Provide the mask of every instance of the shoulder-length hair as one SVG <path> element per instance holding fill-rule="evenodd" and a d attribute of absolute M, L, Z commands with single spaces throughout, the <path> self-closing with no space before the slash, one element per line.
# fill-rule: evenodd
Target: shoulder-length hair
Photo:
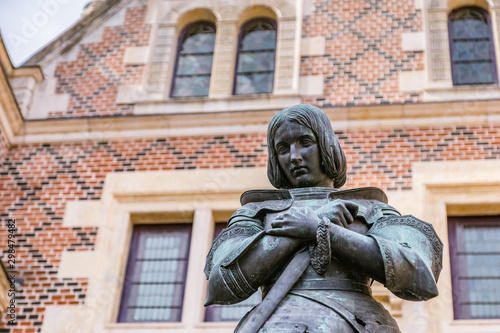
<path fill-rule="evenodd" d="M 310 105 L 300 104 L 282 110 L 273 117 L 269 123 L 267 135 L 268 153 L 268 166 L 267 170 L 269 180 L 273 186 L 277 188 L 288 189 L 294 187 L 284 175 L 279 165 L 274 139 L 278 128 L 286 121 L 292 121 L 309 128 L 314 134 L 317 140 L 320 150 L 321 166 L 323 170 L 333 181 L 335 188 L 339 188 L 344 185 L 346 178 L 346 173 L 347 165 L 345 155 L 336 137 L 330 122 L 325 113 L 317 107 Z"/>

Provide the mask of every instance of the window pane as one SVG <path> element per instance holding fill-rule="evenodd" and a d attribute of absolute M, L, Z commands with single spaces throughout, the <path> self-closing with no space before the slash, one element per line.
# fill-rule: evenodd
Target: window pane
<path fill-rule="evenodd" d="M 210 75 L 211 71 L 212 64 L 212 60 L 213 56 L 211 55 L 183 55 L 179 57 L 178 69 L 177 70 L 177 75 L 185 75 L 206 74 Z"/>
<path fill-rule="evenodd" d="M 239 303 L 231 305 L 211 305 L 206 308 L 205 317 L 205 321 L 213 322 L 218 321 L 238 321 L 249 311 L 256 305 L 260 303 L 262 295 L 260 288 L 257 292 L 247 299 Z M 215 229 L 214 236 L 214 240 L 225 227 L 227 223 L 217 223 Z"/>
<path fill-rule="evenodd" d="M 450 240 L 451 262 L 453 277 L 453 291 L 455 318 L 460 319 L 500 318 L 500 244 L 499 240 L 500 234 L 500 217 L 482 217 L 472 218 L 450 218 Z"/>
<path fill-rule="evenodd" d="M 457 64 L 456 63 L 454 73 L 454 79 L 462 84 L 485 84 L 494 82 L 494 64 L 490 63 L 480 62 L 475 63 Z"/>
<path fill-rule="evenodd" d="M 268 93 L 272 92 L 274 76 L 276 44 L 276 30 L 274 22 L 264 19 L 259 19 L 248 23 L 242 27 L 238 49 L 238 62 L 237 60 L 234 94 L 239 95 L 251 94 Z"/>
<path fill-rule="evenodd" d="M 164 226 L 136 226 L 134 230 L 127 268 L 126 280 L 125 280 L 119 317 L 119 322 L 175 321 L 180 321 L 188 256 L 190 233 L 190 225 L 166 225 Z"/>
<path fill-rule="evenodd" d="M 490 60 L 491 56 L 490 41 L 480 41 L 478 42 L 466 41 L 464 42 L 455 42 L 453 46 L 453 59 L 456 61 L 481 60 Z"/>
<path fill-rule="evenodd" d="M 266 73 L 262 74 L 253 74 L 237 75 L 237 89 L 236 94 L 253 94 L 264 93 L 272 91 L 272 86 L 273 74 Z"/>
<path fill-rule="evenodd" d="M 193 35 L 186 38 L 182 46 L 181 52 L 182 54 L 203 53 L 213 53 L 214 49 L 215 41 L 215 30 L 212 32 Z"/>
<path fill-rule="evenodd" d="M 237 68 L 238 73 L 245 72 L 271 71 L 275 70 L 274 69 L 274 51 L 266 51 L 268 52 L 248 53 L 244 53 L 240 54 L 240 60 L 238 64 L 238 70 Z"/>
<path fill-rule="evenodd" d="M 450 45 L 452 65 L 453 79 L 454 85 L 485 84 L 491 84 L 497 82 L 494 54 L 489 23 L 488 14 L 482 9 L 471 7 L 468 7 L 453 11 L 450 15 Z"/>
<path fill-rule="evenodd" d="M 171 97 L 197 97 L 208 96 L 215 43 L 215 27 L 212 23 L 202 22 L 187 27 L 181 35 L 180 46 L 180 51 L 177 55 L 175 75 L 174 74 L 171 91 Z"/>
<path fill-rule="evenodd" d="M 203 96 L 207 96 L 209 88 L 210 80 L 210 76 L 194 76 L 178 77 L 176 80 L 176 85 L 172 94 L 173 97 L 184 97 Z"/>
<path fill-rule="evenodd" d="M 474 20 L 469 19 L 465 20 L 454 21 L 452 24 L 453 34 L 453 38 L 458 39 L 468 39 L 485 38 L 489 38 L 488 26 L 486 21 L 482 20 Z"/>
<path fill-rule="evenodd" d="M 258 50 L 274 50 L 276 42 L 276 31 L 272 30 L 266 31 L 254 31 L 247 33 L 242 41 L 242 46 L 241 50 L 245 51 Z M 269 25 L 269 28 L 272 29 L 272 26 Z"/>

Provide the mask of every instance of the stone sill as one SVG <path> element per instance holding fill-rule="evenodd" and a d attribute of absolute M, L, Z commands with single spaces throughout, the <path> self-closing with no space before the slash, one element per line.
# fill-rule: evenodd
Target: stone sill
<path fill-rule="evenodd" d="M 424 102 L 456 101 L 468 101 L 483 100 L 500 99 L 500 85 L 495 84 L 493 85 L 474 85 L 430 88 L 424 90 Z"/>
<path fill-rule="evenodd" d="M 143 101 L 135 103 L 135 110 L 134 114 L 138 115 L 155 114 L 177 114 L 194 113 L 217 112 L 242 111 L 269 110 L 281 109 L 293 105 L 301 103 L 301 97 L 296 94 L 287 95 L 283 94 L 278 95 L 274 94 L 259 94 L 257 95 L 243 95 L 217 98 L 207 97 L 173 98 L 163 100 L 151 101 Z"/>
<path fill-rule="evenodd" d="M 468 319 L 466 320 L 454 320 L 450 322 L 448 327 L 451 332 L 458 333 L 468 333 L 472 332 L 477 333 L 495 333 L 499 332 L 500 323 L 500 319 L 478 319 L 474 320 Z M 444 332 L 448 332 L 445 329 Z"/>
<path fill-rule="evenodd" d="M 188 325 L 181 322 L 177 322 L 175 323 L 114 323 L 106 324 L 104 327 L 105 332 L 114 333 L 121 333 L 140 332 L 145 333 L 168 332 L 168 331 L 175 332 L 189 332 L 212 333 L 232 333 L 238 322 L 209 322 L 199 323 L 195 325 Z"/>

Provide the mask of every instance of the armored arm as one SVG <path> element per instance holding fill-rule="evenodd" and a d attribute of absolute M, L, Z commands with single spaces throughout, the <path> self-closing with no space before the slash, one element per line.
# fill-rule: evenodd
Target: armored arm
<path fill-rule="evenodd" d="M 397 296 L 407 300 L 417 301 L 430 299 L 438 295 L 437 282 L 442 266 L 442 243 L 431 224 L 422 221 L 410 215 L 395 216 L 381 220 L 374 224 L 367 234 L 376 241 L 383 260 L 385 276 L 385 286 Z"/>
<path fill-rule="evenodd" d="M 366 225 L 370 228 L 367 233 L 347 229 L 337 225 L 330 225 L 331 251 L 332 255 L 357 271 L 362 271 L 374 279 L 382 283 L 397 296 L 409 300 L 424 300 L 434 297 L 438 294 L 436 283 L 441 267 L 442 245 L 431 225 L 419 220 L 412 216 L 401 216 L 390 206 L 383 204 L 364 206 L 371 208 L 357 215 L 358 221 L 360 217 Z M 362 211 L 363 206 L 359 206 Z"/>
<path fill-rule="evenodd" d="M 290 238 L 269 236 L 263 230 L 263 221 L 257 217 L 253 217 L 243 210 L 244 214 L 235 213 L 228 222 L 228 226 L 213 243 L 207 258 L 207 263 L 205 271 L 208 281 L 208 293 L 205 305 L 218 304 L 231 304 L 239 302 L 251 296 L 257 289 L 261 285 L 275 274 L 277 270 L 289 261 L 300 245 L 299 241 Z"/>

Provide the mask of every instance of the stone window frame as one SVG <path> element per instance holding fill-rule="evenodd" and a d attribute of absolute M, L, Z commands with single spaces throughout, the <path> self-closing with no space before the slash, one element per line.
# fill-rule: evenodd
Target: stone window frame
<path fill-rule="evenodd" d="M 198 0 L 196 1 L 178 1 L 153 4 L 148 10 L 154 13 L 152 21 L 152 30 L 146 63 L 146 72 L 142 84 L 120 86 L 116 102 L 120 104 L 135 104 L 135 114 L 148 114 L 204 112 L 217 112 L 239 110 L 256 110 L 279 109 L 301 102 L 299 90 L 300 52 L 302 15 L 301 10 L 303 0 L 255 0 L 250 4 L 246 1 L 236 1 L 230 4 L 223 0 Z M 268 17 L 277 23 L 277 39 L 274 83 L 272 94 L 233 95 L 233 83 L 240 26 L 253 18 Z M 196 21 L 210 21 L 216 24 L 216 38 L 209 93 L 207 97 L 199 97 L 173 98 L 169 97 L 174 71 L 177 45 L 180 33 L 185 26 Z"/>
<path fill-rule="evenodd" d="M 134 323 L 157 322 L 160 320 L 154 320 L 150 318 L 139 320 L 134 319 L 138 306 L 137 301 L 140 292 L 133 293 L 134 284 L 140 284 L 144 285 L 152 281 L 148 281 L 138 274 L 141 266 L 139 256 L 144 256 L 147 251 L 144 246 L 139 246 L 140 240 L 144 235 L 154 233 L 176 233 L 188 238 L 184 246 L 178 245 L 179 253 L 183 253 L 184 258 L 180 257 L 175 258 L 176 272 L 174 275 L 177 279 L 176 283 L 171 287 L 174 289 L 171 300 L 180 299 L 180 309 L 175 313 L 175 303 L 167 308 L 171 311 L 169 317 L 161 322 L 179 322 L 182 315 L 186 276 L 189 257 L 189 250 L 191 241 L 192 223 L 163 223 L 147 224 L 138 223 L 133 225 L 132 235 L 127 258 L 126 270 L 124 275 L 123 284 L 117 321 L 123 323 Z M 158 293 L 158 287 L 164 287 L 168 284 L 160 279 L 153 282 L 156 286 L 156 290 Z M 147 312 L 154 310 L 154 305 L 150 304 L 139 304 L 147 308 Z M 133 305 L 136 310 L 133 310 L 133 316 L 128 316 L 127 309 Z M 168 260 L 166 257 L 159 257 L 157 253 L 153 259 Z M 184 262 L 180 267 L 176 262 Z M 144 266 L 146 261 L 142 260 Z M 169 283 L 174 282 L 169 279 Z M 181 251 L 183 247 L 185 252 Z"/>
<path fill-rule="evenodd" d="M 242 96 L 243 95 L 251 95 L 249 94 L 243 94 L 237 93 L 238 87 L 237 88 L 238 80 L 237 81 L 238 74 L 238 67 L 241 55 L 242 49 L 241 50 L 244 35 L 248 27 L 257 22 L 263 22 L 268 24 L 272 26 L 277 33 L 277 24 L 275 20 L 265 17 L 256 17 L 258 18 L 253 18 L 243 23 L 239 29 L 238 40 L 235 59 L 235 66 L 233 76 L 232 95 Z M 277 46 L 275 42 L 274 46 L 273 73 L 272 82 L 274 86 L 276 65 L 276 54 Z M 271 87 L 271 91 L 266 93 L 272 94 L 274 87 Z M 266 94 L 264 93 L 257 93 L 260 94 Z"/>
<path fill-rule="evenodd" d="M 464 249 L 460 231 L 466 228 L 474 229 L 487 226 L 500 231 L 500 216 L 496 215 L 491 216 L 485 215 L 477 216 L 449 216 L 448 221 L 448 232 L 449 236 L 450 260 L 452 276 L 454 319 L 478 320 L 491 319 L 500 319 L 500 316 L 496 316 L 480 318 L 475 318 L 469 307 L 462 305 L 464 301 L 469 300 L 472 292 L 466 286 L 464 291 L 460 286 L 459 277 L 469 279 L 470 274 L 467 270 L 467 264 L 463 264 L 459 258 L 459 252 L 469 254 L 474 251 Z M 496 302 L 497 310 L 500 305 Z M 493 278 L 491 275 L 487 278 Z M 482 302 L 485 299 L 481 298 Z"/>
<path fill-rule="evenodd" d="M 178 41 L 176 49 L 176 54 L 174 64 L 172 77 L 172 81 L 170 85 L 169 94 L 169 98 L 184 98 L 181 96 L 174 96 L 175 86 L 175 82 L 179 76 L 178 72 L 179 68 L 179 63 L 181 56 L 181 50 L 185 41 L 185 36 L 191 28 L 202 26 L 207 26 L 215 30 L 214 34 L 216 35 L 216 30 L 215 23 L 211 21 L 207 21 L 199 20 L 201 21 L 196 21 L 189 24 L 184 27 L 180 33 L 178 37 Z M 184 96 L 187 97 L 206 97 L 204 96 Z M 213 54 L 214 56 L 213 50 L 211 54 L 213 61 Z M 211 76 L 212 68 L 210 68 L 210 78 Z M 208 55 L 206 53 L 202 55 Z M 190 76 L 195 76 L 194 74 Z"/>
<path fill-rule="evenodd" d="M 406 192 L 388 193 L 389 202 L 402 211 L 406 209 L 416 216 L 432 223 L 439 236 L 445 245 L 443 256 L 443 268 L 438 283 L 439 297 L 425 302 L 424 306 L 428 315 L 426 324 L 421 328 L 425 331 L 440 333 L 466 333 L 470 332 L 485 333 L 496 331 L 500 324 L 500 319 L 455 319 L 453 311 L 452 275 L 449 252 L 450 242 L 448 235 L 448 217 L 456 216 L 500 215 L 500 199 L 498 195 L 500 188 L 500 174 L 493 174 L 500 166 L 500 161 L 448 161 L 431 163 L 421 162 L 413 164 L 412 191 Z M 413 328 L 415 324 L 411 320 L 403 324 Z M 403 332 L 407 327 L 401 326 Z"/>
<path fill-rule="evenodd" d="M 465 7 L 477 7 L 485 10 L 488 14 L 490 19 L 493 42 L 497 72 L 500 67 L 500 60 L 498 56 L 500 51 L 500 0 L 431 0 L 429 1 L 418 1 L 421 5 L 424 15 L 424 31 L 426 31 L 426 49 L 427 51 L 426 64 L 427 83 L 424 92 L 424 101 L 429 102 L 451 100 L 480 100 L 500 98 L 500 85 L 497 83 L 493 84 L 463 85 L 453 86 L 448 23 L 450 13 L 454 10 Z"/>
<path fill-rule="evenodd" d="M 497 70 L 496 61 L 496 57 L 492 31 L 491 26 L 491 21 L 489 13 L 484 9 L 480 7 L 474 6 L 466 6 L 457 8 L 450 12 L 448 16 L 448 28 L 450 47 L 450 57 L 453 86 L 468 85 L 476 85 L 475 83 L 471 84 L 467 84 L 456 82 L 456 78 L 454 78 L 454 74 L 456 70 L 456 65 L 452 55 L 452 50 L 454 42 L 452 36 L 452 16 L 464 10 L 473 10 L 480 13 L 486 20 L 487 27 L 489 34 L 489 39 L 488 43 L 490 46 L 490 56 L 489 60 L 492 61 L 493 67 L 493 82 L 485 83 L 477 83 L 477 85 L 485 85 L 498 84 Z M 473 61 L 477 61 L 475 58 Z"/>

